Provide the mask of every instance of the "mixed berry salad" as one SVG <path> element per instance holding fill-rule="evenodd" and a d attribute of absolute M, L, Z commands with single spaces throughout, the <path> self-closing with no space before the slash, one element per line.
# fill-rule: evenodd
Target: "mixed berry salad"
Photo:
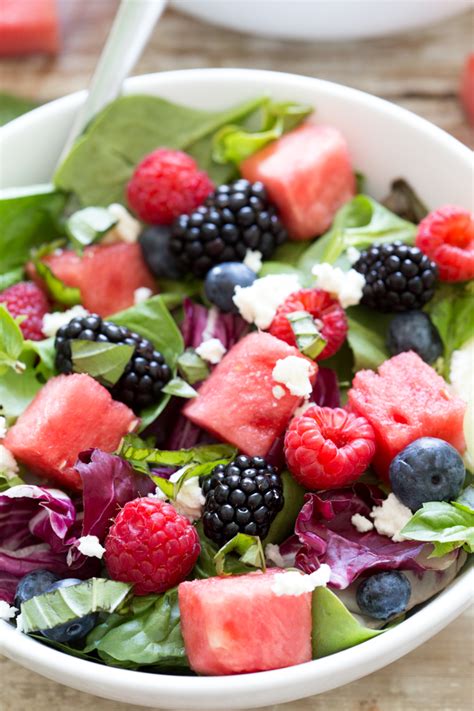
<path fill-rule="evenodd" d="M 381 202 L 365 192 L 365 177 L 356 173 L 345 138 L 336 127 L 319 124 L 310 107 L 263 97 L 218 113 L 199 111 L 149 96 L 127 96 L 112 103 L 91 122 L 57 172 L 53 184 L 3 191 L 0 203 L 0 615 L 19 631 L 68 654 L 103 664 L 160 673 L 222 675 L 282 668 L 329 655 L 383 634 L 452 581 L 474 548 L 474 309 L 474 215 L 457 205 L 424 205 L 414 186 L 397 176 Z"/>

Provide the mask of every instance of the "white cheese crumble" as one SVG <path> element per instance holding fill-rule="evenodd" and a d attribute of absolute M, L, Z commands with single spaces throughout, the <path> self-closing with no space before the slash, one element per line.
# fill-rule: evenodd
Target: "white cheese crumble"
<path fill-rule="evenodd" d="M 278 400 L 280 400 L 285 394 L 285 390 L 282 386 L 278 385 L 277 385 L 272 388 L 272 393 L 274 398 Z"/>
<path fill-rule="evenodd" d="M 339 268 L 326 263 L 317 264 L 311 269 L 316 278 L 316 286 L 326 291 L 339 300 L 343 308 L 358 304 L 362 298 L 365 279 L 363 275 L 353 269 L 346 272 Z"/>
<path fill-rule="evenodd" d="M 121 242 L 132 243 L 137 242 L 141 229 L 141 225 L 128 211 L 124 206 L 118 203 L 112 203 L 107 208 L 112 217 L 116 219 L 117 223 L 105 236 L 101 243 L 110 243 Z"/>
<path fill-rule="evenodd" d="M 286 358 L 277 360 L 272 372 L 273 380 L 286 386 L 291 394 L 300 397 L 308 397 L 312 391 L 312 384 L 310 378 L 312 371 L 312 365 L 310 361 L 304 358 L 296 356 L 287 356 Z"/>
<path fill-rule="evenodd" d="M 257 250 L 253 251 L 253 250 L 248 249 L 244 258 L 243 263 L 246 266 L 257 274 L 258 274 L 262 267 L 262 260 L 263 256 L 261 252 Z"/>
<path fill-rule="evenodd" d="M 399 533 L 412 517 L 412 513 L 410 509 L 403 505 L 393 493 L 390 493 L 380 507 L 374 506 L 370 515 L 374 522 L 375 528 L 379 534 L 387 536 L 395 542 L 400 542 L 406 539 Z"/>
<path fill-rule="evenodd" d="M 0 600 L 0 619 L 6 621 L 13 619 L 18 611 L 17 607 L 10 606 L 5 600 Z"/>
<path fill-rule="evenodd" d="M 268 564 L 273 564 L 278 567 L 283 568 L 294 567 L 295 563 L 295 553 L 285 555 L 285 556 L 281 554 L 280 547 L 275 544 L 267 544 L 265 548 L 265 557 Z"/>
<path fill-rule="evenodd" d="M 361 252 L 356 248 L 352 246 L 351 246 L 347 248 L 346 254 L 347 258 L 351 265 L 355 264 L 358 260 L 360 258 Z"/>
<path fill-rule="evenodd" d="M 209 309 L 206 325 L 204 330 L 202 334 L 202 341 L 208 340 L 214 337 L 214 333 L 215 329 L 219 316 L 219 310 L 214 306 Z"/>
<path fill-rule="evenodd" d="M 21 613 L 17 616 L 16 621 L 16 630 L 21 633 L 23 630 L 22 613 Z"/>
<path fill-rule="evenodd" d="M 150 298 L 153 294 L 153 292 L 150 288 L 146 287 L 138 287 L 134 292 L 134 305 L 140 304 L 144 302 Z"/>
<path fill-rule="evenodd" d="M 180 514 L 184 515 L 192 523 L 201 517 L 205 501 L 199 482 L 199 477 L 192 477 L 185 481 L 178 493 L 176 500 L 170 502 Z M 180 469 L 170 476 L 169 482 L 176 483 L 183 476 L 189 467 L 189 465 Z M 168 499 L 158 485 L 154 494 L 149 494 L 149 497 L 167 501 Z"/>
<path fill-rule="evenodd" d="M 0 444 L 0 472 L 4 474 L 7 478 L 15 475 L 19 473 L 19 468 L 18 464 L 13 455 L 5 446 Z M 7 495 L 11 489 L 3 493 Z M 12 487 L 15 489 L 16 487 Z"/>
<path fill-rule="evenodd" d="M 307 400 L 305 400 L 300 406 L 296 408 L 293 414 L 293 417 L 298 417 L 304 415 L 307 410 L 315 404 L 314 402 Z"/>
<path fill-rule="evenodd" d="M 247 287 L 236 286 L 233 301 L 245 321 L 253 323 L 260 329 L 265 329 L 269 327 L 275 316 L 277 309 L 286 300 L 288 296 L 301 288 L 298 277 L 292 274 L 281 274 L 277 275 L 271 275 L 258 279 L 251 285 Z"/>
<path fill-rule="evenodd" d="M 7 430 L 7 426 L 6 419 L 4 416 L 0 416 L 0 439 L 2 439 L 6 436 Z"/>
<path fill-rule="evenodd" d="M 43 316 L 42 325 L 42 330 L 45 336 L 50 337 L 54 337 L 61 326 L 68 324 L 70 320 L 77 317 L 81 318 L 87 316 L 89 312 L 81 305 L 77 305 L 63 312 L 57 312 L 47 313 Z"/>
<path fill-rule="evenodd" d="M 369 519 L 362 515 L 357 513 L 352 516 L 351 521 L 352 525 L 361 533 L 365 533 L 374 529 L 374 525 Z"/>
<path fill-rule="evenodd" d="M 77 543 L 77 547 L 80 553 L 88 557 L 95 557 L 101 559 L 105 552 L 105 548 L 101 544 L 97 536 L 93 535 L 87 535 L 79 538 Z"/>
<path fill-rule="evenodd" d="M 218 338 L 212 338 L 205 340 L 195 349 L 197 354 L 204 360 L 212 364 L 216 364 L 219 363 L 226 352 L 226 349 L 222 343 Z"/>
<path fill-rule="evenodd" d="M 331 573 L 331 568 L 326 564 L 322 564 L 316 571 L 308 575 L 297 571 L 289 571 L 275 575 L 270 589 L 278 596 L 283 596 L 287 595 L 296 596 L 313 591 L 317 587 L 325 587 L 329 581 Z"/>

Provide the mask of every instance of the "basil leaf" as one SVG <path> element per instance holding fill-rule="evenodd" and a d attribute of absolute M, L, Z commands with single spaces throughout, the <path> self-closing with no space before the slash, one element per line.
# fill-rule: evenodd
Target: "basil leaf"
<path fill-rule="evenodd" d="M 381 314 L 358 304 L 358 306 L 349 307 L 346 311 L 348 326 L 347 340 L 354 356 L 354 371 L 366 368 L 375 369 L 390 357 L 387 349 L 385 336 L 390 320 L 390 315 Z"/>
<path fill-rule="evenodd" d="M 18 267 L 0 275 L 0 292 L 17 283 L 21 281 L 24 277 L 24 271 L 22 267 Z"/>
<path fill-rule="evenodd" d="M 132 598 L 128 611 L 124 614 L 111 615 L 102 623 L 89 633 L 84 653 L 89 653 L 95 650 L 105 663 L 134 669 L 138 666 L 153 666 L 159 669 L 188 668 L 181 631 L 177 589 L 174 588 L 161 595 L 151 595 Z"/>
<path fill-rule="evenodd" d="M 452 502 L 451 501 L 452 505 L 468 513 L 474 514 L 474 485 L 471 484 L 464 489 L 456 500 Z"/>
<path fill-rule="evenodd" d="M 410 185 L 403 179 L 397 179 L 391 183 L 391 190 L 389 194 L 382 203 L 386 208 L 404 219 L 417 224 L 428 214 L 428 210 Z"/>
<path fill-rule="evenodd" d="M 54 275 L 49 266 L 39 258 L 34 256 L 33 261 L 38 276 L 43 280 L 45 285 L 52 300 L 61 304 L 68 306 L 73 306 L 81 303 L 81 296 L 79 288 L 67 286 L 64 282 Z"/>
<path fill-rule="evenodd" d="M 84 340 L 71 340 L 71 349 L 73 369 L 75 373 L 86 373 L 100 381 L 103 385 L 112 386 L 119 380 L 132 356 L 134 351 L 134 347 L 126 344 L 116 344 L 103 342 L 96 342 Z"/>
<path fill-rule="evenodd" d="M 312 633 L 313 659 L 321 658 L 357 645 L 384 632 L 384 630 L 371 629 L 363 626 L 357 620 L 347 609 L 335 593 L 325 587 L 318 587 L 313 591 L 312 606 Z"/>
<path fill-rule="evenodd" d="M 266 564 L 265 557 L 261 541 L 259 537 L 241 533 L 239 533 L 221 547 L 214 556 L 214 560 L 216 571 L 219 576 L 231 574 L 225 567 L 226 562 L 226 558 L 229 554 L 236 553 L 239 555 L 239 561 L 245 565 L 266 570 Z"/>
<path fill-rule="evenodd" d="M 230 445 L 218 444 L 201 445 L 190 449 L 172 450 L 161 450 L 148 447 L 147 444 L 134 435 L 127 435 L 123 440 L 118 455 L 131 462 L 133 467 L 135 463 L 145 463 L 164 466 L 177 467 L 181 467 L 190 463 L 202 464 L 208 462 L 213 462 L 220 459 L 230 459 L 236 454 L 236 449 Z"/>
<path fill-rule="evenodd" d="M 463 547 L 469 552 L 474 552 L 474 512 L 446 502 L 430 502 L 424 504 L 413 516 L 401 532 L 407 539 L 425 541 L 433 544 L 435 549 L 431 557 L 438 557 L 456 548 Z"/>
<path fill-rule="evenodd" d="M 357 195 L 337 212 L 330 230 L 324 235 L 316 240 L 303 254 L 298 263 L 298 267 L 306 276 L 310 277 L 312 268 L 317 263 L 338 263 L 342 268 L 351 266 L 346 261 L 340 263 L 343 253 L 350 247 L 365 249 L 371 246 L 397 240 L 407 243 L 413 243 L 416 233 L 416 226 L 391 212 L 372 198 L 366 195 Z"/>
<path fill-rule="evenodd" d="M 4 125 L 18 117 L 32 110 L 38 106 L 37 102 L 0 91 L 0 126 Z"/>
<path fill-rule="evenodd" d="M 29 258 L 31 249 L 40 246 L 46 241 L 54 241 L 61 233 L 58 221 L 66 201 L 66 196 L 56 191 L 52 185 L 39 185 L 26 188 L 17 188 L 0 191 L 0 273 L 4 273 L 19 267 L 23 268 Z"/>
<path fill-rule="evenodd" d="M 162 392 L 170 395 L 179 397 L 189 399 L 197 397 L 197 391 L 183 379 L 176 377 L 171 380 L 162 388 Z"/>
<path fill-rule="evenodd" d="M 72 214 L 65 223 L 65 229 L 74 247 L 81 253 L 84 247 L 92 244 L 97 241 L 117 224 L 118 220 L 110 213 L 108 209 L 101 207 L 87 207 Z"/>
<path fill-rule="evenodd" d="M 209 374 L 209 368 L 207 364 L 196 352 L 193 348 L 187 348 L 179 357 L 177 363 L 178 370 L 185 380 L 192 385 L 205 379 L 206 379 Z"/>
<path fill-rule="evenodd" d="M 0 375 L 3 375 L 9 368 L 18 373 L 22 373 L 27 366 L 18 359 L 23 348 L 24 339 L 20 328 L 16 319 L 12 316 L 4 305 L 0 303 Z"/>
<path fill-rule="evenodd" d="M 22 627 L 24 632 L 29 633 L 46 629 L 50 629 L 91 613 L 100 611 L 110 613 L 115 611 L 124 603 L 132 588 L 130 584 L 99 578 L 92 578 L 73 586 L 62 588 L 36 596 L 21 604 Z"/>

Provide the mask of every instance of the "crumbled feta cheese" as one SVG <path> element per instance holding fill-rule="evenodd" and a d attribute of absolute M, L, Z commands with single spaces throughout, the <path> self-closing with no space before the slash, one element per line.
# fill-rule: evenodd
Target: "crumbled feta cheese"
<path fill-rule="evenodd" d="M 175 501 L 171 502 L 179 513 L 187 517 L 192 523 L 201 517 L 205 499 L 199 484 L 199 477 L 191 477 L 185 481 L 179 491 Z M 169 481 L 176 483 L 185 473 L 188 467 L 186 466 L 171 475 Z"/>
<path fill-rule="evenodd" d="M 268 564 L 273 564 L 278 567 L 283 568 L 294 567 L 295 563 L 295 553 L 287 554 L 282 556 L 279 545 L 273 544 L 267 544 L 265 548 L 265 557 Z"/>
<path fill-rule="evenodd" d="M 358 513 L 357 513 L 352 516 L 351 521 L 352 525 L 361 533 L 365 533 L 372 530 L 374 528 L 374 524 L 370 520 L 364 516 Z"/>
<path fill-rule="evenodd" d="M 21 633 L 23 630 L 22 613 L 20 613 L 16 618 L 16 630 Z"/>
<path fill-rule="evenodd" d="M 101 545 L 99 540 L 97 536 L 93 535 L 87 535 L 79 538 L 77 543 L 77 547 L 80 553 L 88 557 L 95 557 L 101 559 L 105 552 L 105 548 Z"/>
<path fill-rule="evenodd" d="M 137 242 L 141 229 L 141 225 L 128 211 L 124 206 L 118 203 L 112 203 L 107 208 L 112 217 L 116 219 L 117 223 L 103 238 L 102 243 L 110 243 L 121 242 L 132 243 Z"/>
<path fill-rule="evenodd" d="M 326 564 L 322 564 L 316 571 L 308 575 L 297 571 L 288 571 L 280 574 L 276 574 L 272 583 L 271 590 L 278 596 L 290 595 L 296 596 L 313 591 L 317 587 L 325 587 L 329 581 L 331 573 L 330 567 Z"/>
<path fill-rule="evenodd" d="M 218 338 L 211 338 L 204 341 L 195 349 L 197 354 L 204 360 L 212 364 L 216 364 L 220 362 L 223 356 L 226 352 L 226 349 L 222 343 Z"/>
<path fill-rule="evenodd" d="M 375 528 L 379 534 L 387 536 L 395 542 L 400 542 L 406 539 L 399 533 L 412 517 L 412 513 L 410 509 L 403 505 L 393 493 L 390 493 L 380 507 L 374 506 L 370 515 L 374 522 Z"/>
<path fill-rule="evenodd" d="M 0 619 L 6 621 L 13 619 L 18 611 L 17 607 L 10 606 L 5 600 L 0 600 Z"/>
<path fill-rule="evenodd" d="M 77 305 L 63 312 L 55 312 L 44 314 L 42 322 L 42 330 L 45 336 L 50 337 L 54 337 L 61 326 L 68 324 L 70 320 L 77 317 L 81 318 L 88 315 L 89 312 L 81 305 Z"/>
<path fill-rule="evenodd" d="M 3 473 L 7 478 L 15 476 L 19 471 L 19 467 L 12 453 L 5 446 L 0 444 L 0 473 Z M 9 490 L 3 493 L 7 494 Z"/>
<path fill-rule="evenodd" d="M 279 385 L 277 385 L 272 388 L 272 393 L 275 399 L 279 400 L 280 399 L 285 396 L 285 391 L 283 387 Z"/>
<path fill-rule="evenodd" d="M 316 278 L 316 286 L 326 291 L 339 300 L 343 308 L 358 304 L 362 298 L 365 279 L 363 275 L 353 269 L 346 272 L 339 268 L 326 263 L 317 264 L 311 269 Z"/>
<path fill-rule="evenodd" d="M 134 292 L 134 304 L 136 305 L 144 302 L 152 296 L 154 292 L 150 288 L 146 287 L 138 287 Z"/>
<path fill-rule="evenodd" d="M 309 360 L 296 356 L 287 356 L 286 358 L 277 360 L 272 372 L 272 377 L 277 383 L 281 383 L 287 387 L 291 394 L 302 397 L 306 397 L 310 395 L 312 391 L 312 384 L 310 379 L 310 375 L 312 371 L 312 366 Z"/>
<path fill-rule="evenodd" d="M 314 402 L 307 400 L 305 400 L 300 406 L 296 408 L 293 414 L 293 417 L 298 417 L 302 415 L 311 407 L 316 404 Z"/>
<path fill-rule="evenodd" d="M 6 418 L 4 416 L 0 416 L 0 439 L 2 439 L 6 436 L 7 430 Z"/>
<path fill-rule="evenodd" d="M 208 340 L 214 337 L 215 330 L 219 316 L 219 310 L 214 306 L 209 309 L 206 325 L 204 330 L 202 334 L 202 341 Z"/>
<path fill-rule="evenodd" d="M 360 257 L 361 252 L 356 248 L 352 246 L 351 246 L 347 248 L 346 254 L 347 258 L 351 265 L 355 264 L 358 260 Z"/>
<path fill-rule="evenodd" d="M 292 274 L 277 274 L 268 276 L 258 279 L 251 285 L 247 287 L 236 286 L 233 301 L 243 318 L 250 323 L 255 323 L 258 328 L 265 329 L 269 327 L 279 306 L 286 300 L 288 296 L 301 288 L 298 277 Z"/>
<path fill-rule="evenodd" d="M 255 251 L 248 249 L 242 264 L 246 265 L 246 266 L 257 274 L 258 274 L 262 267 L 262 258 L 263 256 L 261 252 L 257 250 Z"/>

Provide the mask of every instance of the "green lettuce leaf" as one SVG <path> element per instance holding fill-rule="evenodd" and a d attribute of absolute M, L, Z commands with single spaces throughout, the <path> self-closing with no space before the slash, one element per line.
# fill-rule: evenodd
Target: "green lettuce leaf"
<path fill-rule="evenodd" d="M 363 306 L 359 305 L 347 308 L 348 331 L 347 338 L 353 354 L 355 371 L 365 368 L 375 369 L 390 357 L 386 345 L 386 334 L 391 315 L 382 314 Z"/>
<path fill-rule="evenodd" d="M 360 624 L 357 620 L 347 609 L 338 596 L 326 587 L 317 587 L 313 593 L 312 616 L 312 629 L 313 659 L 321 658 L 354 646 L 379 635 L 385 631 L 367 628 Z"/>
<path fill-rule="evenodd" d="M 134 347 L 124 344 L 118 344 L 102 342 L 93 342 L 85 340 L 71 340 L 71 349 L 73 369 L 75 373 L 87 373 L 103 384 L 108 387 L 115 385 L 122 375 L 134 351 Z"/>
<path fill-rule="evenodd" d="M 201 579 L 211 577 L 215 577 L 217 573 L 215 557 L 218 552 L 217 546 L 209 539 L 205 535 L 203 531 L 202 520 L 195 525 L 200 538 L 201 548 L 200 554 L 192 572 L 193 577 Z M 253 566 L 242 561 L 241 558 L 235 555 L 228 555 L 226 559 L 225 564 L 227 574 L 231 574 L 235 575 L 249 573 L 256 569 Z"/>
<path fill-rule="evenodd" d="M 26 368 L 25 364 L 19 359 L 23 346 L 24 339 L 17 320 L 12 316 L 4 305 L 0 303 L 0 376 L 5 374 L 10 367 L 15 372 L 21 374 Z"/>
<path fill-rule="evenodd" d="M 434 551 L 430 557 L 441 557 L 452 550 L 462 547 L 468 552 L 474 552 L 474 511 L 461 503 L 461 506 L 445 502 L 430 502 L 424 504 L 413 516 L 401 532 L 405 537 L 412 540 L 425 541 L 434 545 Z"/>
<path fill-rule="evenodd" d="M 254 568 L 258 568 L 264 571 L 266 570 L 266 565 L 265 556 L 260 538 L 258 536 L 254 536 L 242 533 L 238 533 L 217 551 L 214 556 L 214 560 L 216 571 L 219 576 L 232 574 L 232 572 L 226 569 L 226 564 L 227 556 L 237 553 L 239 562 L 245 565 Z"/>
<path fill-rule="evenodd" d="M 462 491 L 460 495 L 456 500 L 452 502 L 453 506 L 461 510 L 474 515 L 474 485 L 471 484 Z"/>

